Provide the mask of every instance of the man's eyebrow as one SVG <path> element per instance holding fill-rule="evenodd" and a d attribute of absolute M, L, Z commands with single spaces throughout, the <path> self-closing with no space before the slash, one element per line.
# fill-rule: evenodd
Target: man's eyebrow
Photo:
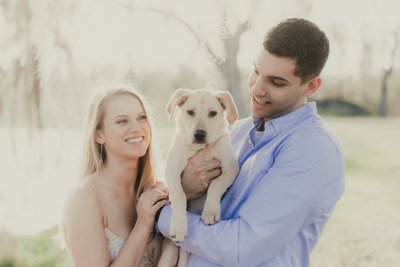
<path fill-rule="evenodd" d="M 290 82 L 286 79 L 282 77 L 278 76 L 268 76 L 267 75 L 268 79 L 272 80 L 276 80 L 281 81 L 287 83 L 288 83 Z M 257 70 L 258 69 L 254 61 L 252 63 L 254 67 Z"/>

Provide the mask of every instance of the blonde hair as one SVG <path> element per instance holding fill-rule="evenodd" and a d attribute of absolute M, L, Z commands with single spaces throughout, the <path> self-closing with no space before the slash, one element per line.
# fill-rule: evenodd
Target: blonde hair
<path fill-rule="evenodd" d="M 107 154 L 95 140 L 96 130 L 101 129 L 105 114 L 104 105 L 105 102 L 109 97 L 117 95 L 130 95 L 136 98 L 141 104 L 148 118 L 148 121 L 150 125 L 151 134 L 149 146 L 144 156 L 139 158 L 137 177 L 134 189 L 135 189 L 137 200 L 147 185 L 155 183 L 156 179 L 155 162 L 154 163 L 155 156 L 153 141 L 153 127 L 151 117 L 148 111 L 146 99 L 139 93 L 136 86 L 128 82 L 114 81 L 107 81 L 96 85 L 92 90 L 92 95 L 89 99 L 89 103 L 86 118 L 86 131 L 84 139 L 84 159 L 83 174 L 85 177 L 101 170 L 103 166 L 103 162 L 106 162 L 107 158 Z"/>

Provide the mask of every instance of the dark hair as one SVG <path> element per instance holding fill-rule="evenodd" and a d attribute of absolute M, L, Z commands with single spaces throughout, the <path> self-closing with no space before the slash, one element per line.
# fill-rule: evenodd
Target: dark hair
<path fill-rule="evenodd" d="M 323 32 L 313 23 L 304 19 L 295 18 L 291 18 L 280 23 L 267 32 L 264 38 L 263 45 L 266 50 L 275 56 L 289 58 L 295 60 L 297 65 L 294 74 L 301 78 L 302 83 L 306 82 L 310 79 L 319 75 L 321 72 L 327 60 L 329 52 L 329 42 L 324 32 Z"/>

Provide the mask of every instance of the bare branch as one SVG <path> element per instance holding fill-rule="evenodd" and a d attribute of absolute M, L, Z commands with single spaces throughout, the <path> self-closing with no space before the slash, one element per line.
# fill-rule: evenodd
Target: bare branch
<path fill-rule="evenodd" d="M 213 60 L 217 65 L 220 65 L 226 60 L 216 54 L 208 43 L 203 41 L 199 34 L 196 31 L 192 26 L 180 17 L 175 13 L 171 11 L 166 11 L 161 9 L 151 8 L 133 7 L 135 6 L 123 4 L 117 1 L 113 0 L 111 0 L 112 2 L 121 7 L 132 12 L 150 12 L 159 14 L 164 16 L 168 18 L 171 18 L 180 23 L 193 35 L 200 44 L 204 45 L 205 48 L 207 52 Z"/>
<path fill-rule="evenodd" d="M 378 14 L 378 16 L 381 22 L 384 27 L 386 26 L 386 22 L 384 16 L 382 12 L 376 3 L 375 0 L 371 0 L 372 3 L 375 9 Z"/>

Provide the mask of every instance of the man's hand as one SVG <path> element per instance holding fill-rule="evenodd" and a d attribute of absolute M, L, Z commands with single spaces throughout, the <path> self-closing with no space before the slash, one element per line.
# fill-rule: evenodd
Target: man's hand
<path fill-rule="evenodd" d="M 183 189 L 186 195 L 188 200 L 196 199 L 205 193 L 208 188 L 209 184 L 217 177 L 221 174 L 220 164 L 219 160 L 213 159 L 207 159 L 208 153 L 207 149 L 202 149 L 197 152 L 193 157 L 189 159 L 187 164 L 181 176 L 181 181 Z"/>

